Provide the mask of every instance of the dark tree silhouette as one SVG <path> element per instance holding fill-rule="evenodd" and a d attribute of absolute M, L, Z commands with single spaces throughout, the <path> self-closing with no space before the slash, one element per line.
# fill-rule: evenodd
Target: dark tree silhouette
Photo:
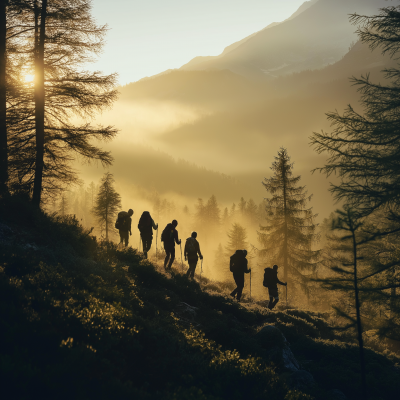
<path fill-rule="evenodd" d="M 304 186 L 298 186 L 300 176 L 292 177 L 293 166 L 285 148 L 281 148 L 271 167 L 274 175 L 270 178 L 264 178 L 263 185 L 272 197 L 266 200 L 266 225 L 260 226 L 259 239 L 262 247 L 260 255 L 266 255 L 270 261 L 283 267 L 284 282 L 291 280 L 303 285 L 305 281 L 305 273 L 309 273 L 315 270 L 319 251 L 312 251 L 312 246 L 317 237 L 315 232 L 316 228 L 314 221 L 315 216 L 312 212 L 312 208 L 307 208 L 307 204 L 311 198 L 307 193 Z"/>
<path fill-rule="evenodd" d="M 343 114 L 336 112 L 326 114 L 334 127 L 332 132 L 314 133 L 310 140 L 318 153 L 327 153 L 329 156 L 327 164 L 319 170 L 329 175 L 334 173 L 339 175 L 340 183 L 332 186 L 331 190 L 337 199 L 343 199 L 365 215 L 377 210 L 386 208 L 387 212 L 400 220 L 399 210 L 400 198 L 400 99 L 398 95 L 400 88 L 400 68 L 384 69 L 386 77 L 390 82 L 385 85 L 371 82 L 369 75 L 351 79 L 361 94 L 361 103 L 365 113 L 358 113 L 350 104 Z M 396 58 L 400 45 L 400 7 L 389 7 L 381 10 L 380 15 L 368 17 L 354 14 L 351 18 L 355 24 L 362 24 L 358 31 L 361 40 L 369 45 L 371 49 L 380 48 L 391 56 Z"/>
<path fill-rule="evenodd" d="M 6 46 L 7 24 L 7 10 L 8 0 L 0 0 L 0 194 L 7 192 L 8 172 L 8 148 L 7 125 L 6 117 L 7 107 L 6 69 Z"/>
<path fill-rule="evenodd" d="M 328 289 L 345 292 L 354 300 L 354 305 L 356 318 L 342 309 L 336 309 L 341 315 L 350 321 L 346 328 L 356 327 L 357 331 L 357 338 L 359 345 L 359 352 L 361 372 L 362 399 L 367 399 L 367 392 L 363 336 L 363 330 L 361 318 L 360 281 L 361 264 L 364 259 L 364 254 L 365 248 L 371 238 L 362 231 L 363 223 L 357 214 L 349 207 L 345 207 L 344 210 L 338 210 L 332 224 L 332 231 L 339 231 L 339 234 L 332 234 L 328 236 L 329 244 L 325 252 L 323 263 L 334 272 L 336 276 L 323 280 L 323 286 Z"/>
<path fill-rule="evenodd" d="M 108 240 L 108 231 L 118 211 L 121 207 L 121 198 L 119 194 L 115 191 L 114 184 L 115 182 L 112 174 L 107 172 L 101 180 L 98 193 L 96 197 L 93 213 L 97 219 L 100 225 L 101 229 L 105 231 L 106 235 L 106 240 Z"/>
<path fill-rule="evenodd" d="M 246 229 L 239 224 L 235 223 L 227 234 L 228 238 L 228 243 L 225 248 L 226 250 L 226 256 L 230 257 L 238 250 L 244 250 L 242 249 L 248 250 L 248 246 Z"/>
<path fill-rule="evenodd" d="M 116 130 L 111 127 L 92 126 L 88 121 L 94 117 L 97 112 L 111 105 L 118 93 L 114 90 L 116 75 L 103 76 L 98 72 L 89 72 L 84 70 L 84 65 L 101 51 L 106 28 L 95 24 L 91 15 L 91 0 L 62 0 L 51 2 L 34 0 L 29 12 L 25 12 L 23 21 L 25 29 L 21 44 L 24 50 L 20 57 L 28 71 L 35 74 L 34 85 L 21 83 L 9 107 L 10 120 L 9 149 L 10 174 L 11 184 L 18 188 L 23 187 L 32 194 L 32 200 L 38 206 L 42 200 L 42 195 L 61 188 L 76 180 L 76 174 L 70 164 L 77 156 L 88 161 L 96 160 L 108 166 L 112 160 L 111 155 L 94 144 L 93 139 L 108 140 L 115 136 Z M 83 122 L 79 124 L 72 122 L 72 117 L 80 117 Z"/>
<path fill-rule="evenodd" d="M 370 300 L 376 304 L 377 298 L 385 304 L 389 299 L 390 314 L 381 328 L 381 333 L 394 338 L 400 338 L 399 306 L 397 301 L 398 271 L 400 264 L 400 257 L 397 249 L 400 227 L 400 99 L 398 95 L 400 88 L 400 65 L 384 70 L 386 80 L 384 84 L 371 82 L 369 75 L 351 79 L 361 94 L 362 113 L 357 112 L 350 104 L 343 114 L 336 112 L 326 114 L 334 127 L 332 132 L 314 133 L 310 140 L 317 152 L 329 154 L 326 166 L 317 169 L 327 175 L 334 173 L 340 177 L 339 184 L 330 187 L 337 200 L 343 200 L 361 216 L 368 216 L 371 224 L 370 235 L 376 238 L 386 238 L 375 242 L 367 255 L 372 268 L 371 275 L 375 280 L 369 289 Z M 357 32 L 362 42 L 367 43 L 372 50 L 380 48 L 382 52 L 397 60 L 400 47 L 400 6 L 383 8 L 379 15 L 369 16 L 352 15 L 351 19 L 354 24 L 361 24 Z"/>

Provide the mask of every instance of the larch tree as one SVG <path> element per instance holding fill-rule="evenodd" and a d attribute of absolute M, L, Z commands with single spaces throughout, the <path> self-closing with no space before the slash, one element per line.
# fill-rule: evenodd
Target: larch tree
<path fill-rule="evenodd" d="M 385 238 L 372 247 L 368 255 L 370 264 L 376 267 L 372 273 L 375 279 L 369 290 L 378 298 L 386 297 L 391 305 L 390 315 L 386 316 L 385 329 L 380 330 L 384 336 L 400 339 L 400 311 L 396 301 L 400 266 L 400 253 L 397 245 L 400 235 L 400 98 L 398 94 L 400 90 L 400 63 L 383 71 L 386 79 L 381 83 L 372 82 L 368 75 L 352 79 L 352 83 L 358 87 L 361 98 L 362 111 L 358 112 L 350 104 L 343 113 L 333 112 L 326 114 L 332 125 L 332 132 L 314 133 L 310 140 L 317 152 L 328 155 L 326 165 L 317 169 L 327 175 L 336 174 L 340 178 L 338 183 L 331 186 L 331 190 L 337 200 L 342 200 L 359 214 L 375 221 L 370 230 L 374 236 Z M 368 44 L 372 52 L 377 49 L 398 61 L 400 46 L 400 6 L 383 8 L 378 15 L 368 16 L 351 15 L 352 23 L 360 25 L 357 32 L 362 42 Z"/>
<path fill-rule="evenodd" d="M 355 328 L 359 347 L 359 354 L 361 374 L 361 387 L 362 399 L 367 399 L 367 388 L 363 336 L 363 328 L 361 314 L 362 303 L 361 289 L 368 290 L 369 285 L 366 281 L 366 273 L 365 256 L 368 251 L 368 244 L 373 238 L 363 230 L 364 222 L 357 213 L 348 206 L 345 206 L 343 210 L 336 211 L 331 230 L 334 232 L 328 235 L 328 245 L 325 250 L 322 262 L 327 267 L 334 273 L 334 275 L 321 281 L 324 288 L 342 292 L 350 298 L 354 303 L 348 311 L 342 307 L 337 308 L 338 313 L 349 322 L 343 329 Z"/>
<path fill-rule="evenodd" d="M 8 188 L 7 186 L 8 178 L 8 147 L 7 124 L 6 118 L 7 110 L 7 98 L 6 75 L 6 47 L 7 25 L 7 12 L 8 0 L 0 0 L 0 194 L 7 192 Z"/>
<path fill-rule="evenodd" d="M 316 229 L 312 208 L 307 207 L 311 197 L 307 193 L 304 186 L 299 186 L 300 176 L 293 177 L 293 166 L 285 148 L 281 148 L 271 167 L 273 173 L 272 177 L 264 179 L 263 185 L 271 197 L 266 199 L 266 225 L 261 226 L 257 236 L 261 245 L 260 255 L 268 257 L 270 261 L 283 267 L 283 278 L 284 282 L 291 281 L 304 288 L 305 278 L 315 270 L 319 252 L 312 249 L 313 244 L 317 238 Z"/>
<path fill-rule="evenodd" d="M 99 224 L 102 231 L 105 231 L 106 236 L 106 240 L 108 240 L 109 227 L 112 226 L 112 223 L 118 211 L 121 207 L 121 198 L 119 194 L 115 191 L 114 185 L 115 181 L 111 173 L 107 172 L 104 175 L 100 183 L 98 192 L 96 197 L 95 204 L 93 211 L 94 216 L 97 218 Z"/>
<path fill-rule="evenodd" d="M 350 104 L 342 115 L 338 112 L 327 113 L 327 117 L 333 128 L 331 132 L 314 133 L 310 141 L 318 153 L 326 153 L 329 157 L 325 166 L 317 169 L 328 176 L 334 173 L 339 175 L 340 183 L 331 185 L 331 190 L 337 200 L 343 200 L 365 216 L 377 210 L 385 209 L 387 214 L 400 220 L 400 98 L 398 94 L 400 87 L 400 67 L 385 69 L 386 80 L 384 84 L 371 82 L 369 75 L 351 79 L 352 83 L 357 86 L 361 96 L 362 113 L 357 112 Z M 369 17 L 354 15 L 351 18 L 354 23 L 363 26 L 357 31 L 362 42 L 366 43 L 373 49 L 380 48 L 383 54 L 387 54 L 397 59 L 400 48 L 400 6 L 383 8 L 379 15 Z"/>
<path fill-rule="evenodd" d="M 96 25 L 91 14 L 91 0 L 59 0 L 55 2 L 33 0 L 29 15 L 24 17 L 24 23 L 26 27 L 24 41 L 25 50 L 21 56 L 26 73 L 35 73 L 33 85 L 21 84 L 22 88 L 12 101 L 9 113 L 17 122 L 10 126 L 9 144 L 10 178 L 16 187 L 23 187 L 32 194 L 32 202 L 39 207 L 43 195 L 63 187 L 77 180 L 75 170 L 71 168 L 71 162 L 78 158 L 88 161 L 94 160 L 99 161 L 104 165 L 109 165 L 112 160 L 110 153 L 96 146 L 93 139 L 108 140 L 115 136 L 116 130 L 111 127 L 94 126 L 89 122 L 98 112 L 111 105 L 118 95 L 115 89 L 116 75 L 103 76 L 98 72 L 88 72 L 84 68 L 102 49 L 106 27 Z M 76 123 L 78 119 L 83 123 Z"/>

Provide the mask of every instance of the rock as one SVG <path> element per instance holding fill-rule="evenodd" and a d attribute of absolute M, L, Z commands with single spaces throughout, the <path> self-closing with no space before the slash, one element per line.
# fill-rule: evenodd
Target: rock
<path fill-rule="evenodd" d="M 331 395 L 330 399 L 333 400 L 347 400 L 347 398 L 343 392 L 337 389 L 335 389 L 331 391 Z"/>
<path fill-rule="evenodd" d="M 267 351 L 268 356 L 271 361 L 287 370 L 294 372 L 294 371 L 298 371 L 300 367 L 298 362 L 290 349 L 289 344 L 286 339 L 278 328 L 273 325 L 266 325 L 255 335 L 258 341 Z"/>
<path fill-rule="evenodd" d="M 189 305 L 186 303 L 182 302 L 177 305 L 177 306 L 175 310 L 174 310 L 176 315 L 180 318 L 184 319 L 188 321 L 194 321 L 197 313 L 197 308 Z"/>
<path fill-rule="evenodd" d="M 309 388 L 315 384 L 315 381 L 312 375 L 312 374 L 307 371 L 303 370 L 299 370 L 294 372 L 289 376 L 289 377 L 287 381 L 288 382 L 288 386 L 292 389 L 296 389 L 302 391 L 303 391 Z"/>

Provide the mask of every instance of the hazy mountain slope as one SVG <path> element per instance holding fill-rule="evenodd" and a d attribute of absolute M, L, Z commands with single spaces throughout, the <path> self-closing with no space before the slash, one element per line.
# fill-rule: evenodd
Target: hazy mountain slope
<path fill-rule="evenodd" d="M 191 60 L 186 64 L 181 67 L 181 69 L 187 69 L 189 70 L 205 61 L 211 61 L 222 57 L 238 47 L 256 35 L 260 32 L 278 25 L 281 23 L 279 22 L 273 22 L 259 32 L 256 32 L 226 47 L 220 55 L 216 56 L 198 56 Z M 308 8 L 319 0 L 311 0 L 305 2 L 300 6 L 298 10 L 287 19 L 285 21 L 291 20 L 300 14 Z"/>
<path fill-rule="evenodd" d="M 382 6 L 389 5 L 383 0 L 320 0 L 295 17 L 271 28 L 259 32 L 236 48 L 219 58 L 206 60 L 201 63 L 197 62 L 193 67 L 187 65 L 182 68 L 187 69 L 205 70 L 214 69 L 228 69 L 241 75 L 255 79 L 262 79 L 271 78 L 305 70 L 321 68 L 337 61 L 347 52 L 351 42 L 357 40 L 354 32 L 356 28 L 348 23 L 348 14 L 356 12 L 363 14 L 373 14 Z"/>
<path fill-rule="evenodd" d="M 328 189 L 329 183 L 319 174 L 310 175 L 310 170 L 323 163 L 323 157 L 317 156 L 308 144 L 308 138 L 313 131 L 329 128 L 324 113 L 337 109 L 343 109 L 349 102 L 357 107 L 358 95 L 355 88 L 350 85 L 349 78 L 370 72 L 373 80 L 383 79 L 380 70 L 391 62 L 377 51 L 371 53 L 368 47 L 358 43 L 338 62 L 321 70 L 307 71 L 259 84 L 228 71 L 175 71 L 128 85 L 121 89 L 121 98 L 115 105 L 112 117 L 108 113 L 103 117 L 123 130 L 111 148 L 116 160 L 113 168 L 124 181 L 140 185 L 150 190 L 155 187 L 161 192 L 173 191 L 187 196 L 204 197 L 216 194 L 218 199 L 237 201 L 238 196 L 254 197 L 258 202 L 265 194 L 261 181 L 269 172 L 269 167 L 280 146 L 286 146 L 295 164 L 295 172 L 302 175 L 302 181 L 315 196 L 316 211 L 323 216 L 328 214 L 333 206 Z M 164 154 L 142 149 L 137 143 L 144 143 L 174 157 L 233 177 L 233 181 L 218 178 L 218 174 L 178 163 Z M 197 116 L 191 119 L 175 121 L 176 114 L 189 108 Z M 140 122 L 140 118 L 145 119 L 146 124 L 158 123 L 155 127 L 147 128 Z M 171 177 L 173 183 L 168 187 L 166 176 Z M 166 123 L 157 120 L 166 117 Z M 171 119 L 164 116 L 165 111 Z"/>

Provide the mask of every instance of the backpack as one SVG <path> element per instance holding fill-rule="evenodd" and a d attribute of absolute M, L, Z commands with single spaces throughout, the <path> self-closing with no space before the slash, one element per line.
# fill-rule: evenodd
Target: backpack
<path fill-rule="evenodd" d="M 164 243 L 169 241 L 171 236 L 171 230 L 172 224 L 168 224 L 164 229 L 162 232 L 161 237 L 161 241 L 164 242 Z"/>
<path fill-rule="evenodd" d="M 129 216 L 126 212 L 123 211 L 119 213 L 117 219 L 115 223 L 115 228 L 119 230 L 124 229 L 125 225 L 127 221 L 130 217 Z"/>
<path fill-rule="evenodd" d="M 151 234 L 152 230 L 152 220 L 149 212 L 148 211 L 144 211 L 141 216 L 138 225 L 138 227 L 141 233 L 147 233 L 147 231 L 150 231 Z"/>
<path fill-rule="evenodd" d="M 195 239 L 191 237 L 186 240 L 186 249 L 187 253 L 192 254 L 197 254 L 196 239 Z"/>
<path fill-rule="evenodd" d="M 271 268 L 265 268 L 263 284 L 264 288 L 265 287 L 273 286 L 276 282 L 275 281 L 275 274 L 273 269 Z"/>
<path fill-rule="evenodd" d="M 230 270 L 232 273 L 241 272 L 244 270 L 244 262 L 246 259 L 243 250 L 236 250 L 235 254 L 230 257 Z"/>

